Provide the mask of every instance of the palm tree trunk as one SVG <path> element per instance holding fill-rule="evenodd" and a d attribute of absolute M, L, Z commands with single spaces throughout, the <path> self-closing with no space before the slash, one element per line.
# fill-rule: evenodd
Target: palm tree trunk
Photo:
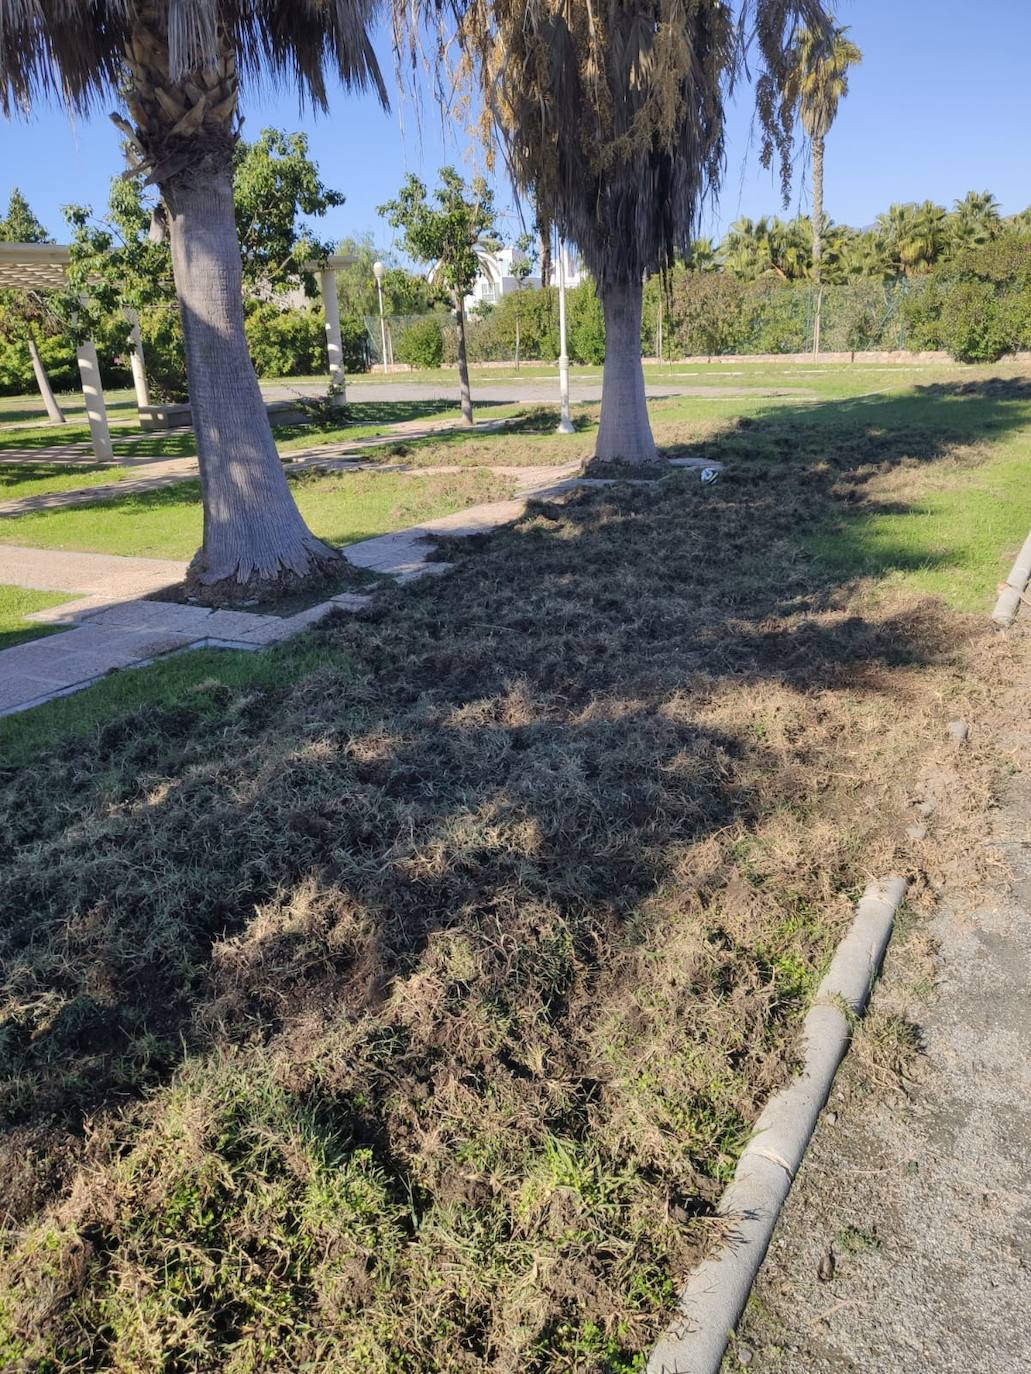
<path fill-rule="evenodd" d="M 648 416 L 641 355 L 642 283 L 637 281 L 606 284 L 601 289 L 605 326 L 605 356 L 603 375 L 601 417 L 595 453 L 597 461 L 636 464 L 656 463 L 657 454 Z"/>
<path fill-rule="evenodd" d="M 461 294 L 456 292 L 454 296 L 457 331 L 457 361 L 463 422 L 468 425 L 473 425 L 473 414 L 467 356 L 464 303 Z"/>
<path fill-rule="evenodd" d="M 187 581 L 208 591 L 219 584 L 219 595 L 231 596 L 289 587 L 338 563 L 340 555 L 317 540 L 304 523 L 293 498 L 279 458 L 244 334 L 240 252 L 234 216 L 231 170 L 226 166 L 196 171 L 162 188 L 169 221 L 173 270 L 183 328 L 188 382 L 200 471 L 204 511 L 203 543 L 191 566 Z"/>
<path fill-rule="evenodd" d="M 66 423 L 66 418 L 53 392 L 49 378 L 41 358 L 34 338 L 30 330 L 28 334 L 27 344 L 35 379 L 50 420 L 54 423 Z"/>
<path fill-rule="evenodd" d="M 816 292 L 816 300 L 814 316 L 813 345 L 814 356 L 819 356 L 822 303 L 823 200 L 824 158 L 825 143 L 823 135 L 814 135 L 812 146 L 812 239 L 813 279 Z"/>
<path fill-rule="evenodd" d="M 542 227 L 540 237 L 541 287 L 546 288 L 551 285 L 552 267 L 551 236 L 550 226 Z"/>

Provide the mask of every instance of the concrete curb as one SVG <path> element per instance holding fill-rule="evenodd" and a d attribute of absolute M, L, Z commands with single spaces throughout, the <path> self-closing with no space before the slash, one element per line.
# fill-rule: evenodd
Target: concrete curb
<path fill-rule="evenodd" d="M 1031 533 L 1029 533 L 1002 589 L 994 607 L 991 618 L 994 623 L 1001 628 L 1008 628 L 1013 622 L 1019 609 L 1022 596 L 1031 581 Z"/>
<path fill-rule="evenodd" d="M 743 1310 L 778 1217 L 830 1091 L 834 1076 L 847 1050 L 851 1032 L 845 1005 L 853 1015 L 862 1013 L 884 954 L 907 882 L 897 875 L 870 883 L 857 908 L 852 925 L 837 950 L 803 1026 L 803 1071 L 766 1104 L 717 1210 L 731 1225 L 727 1243 L 693 1272 L 678 1300 L 679 1316 L 652 1351 L 645 1374 L 717 1374 L 730 1335 Z"/>

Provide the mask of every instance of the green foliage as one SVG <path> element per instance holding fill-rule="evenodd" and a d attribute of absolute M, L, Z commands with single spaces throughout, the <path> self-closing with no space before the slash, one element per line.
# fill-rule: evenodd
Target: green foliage
<path fill-rule="evenodd" d="M 378 315 L 379 302 L 372 264 L 379 260 L 383 262 L 385 269 L 382 285 L 384 312 L 387 316 L 403 316 L 424 314 L 430 311 L 439 294 L 425 278 L 391 262 L 391 254 L 377 249 L 370 232 L 362 236 L 346 238 L 339 243 L 338 252 L 355 260 L 336 274 L 338 298 L 341 312 L 360 318 Z"/>
<path fill-rule="evenodd" d="M 478 247 L 491 245 L 496 216 L 492 191 L 483 178 L 474 178 L 469 188 L 454 167 L 444 167 L 439 172 L 440 183 L 432 195 L 436 206 L 429 201 L 427 187 L 411 173 L 395 199 L 378 208 L 393 227 L 402 231 L 404 248 L 416 260 L 433 266 L 434 284 L 458 303 L 471 291 L 479 269 Z"/>
<path fill-rule="evenodd" d="M 13 187 L 10 194 L 6 216 L 0 217 L 0 242 L 21 243 L 46 243 L 52 241 L 45 228 L 35 215 L 19 188 Z"/>
<path fill-rule="evenodd" d="M 669 290 L 669 310 L 667 316 L 670 341 L 681 354 L 710 356 L 736 352 L 740 349 L 746 336 L 749 314 L 746 301 L 746 289 L 730 274 L 690 271 L 680 268 L 671 275 Z"/>
<path fill-rule="evenodd" d="M 300 132 L 290 133 L 270 128 L 263 130 L 256 143 L 237 145 L 234 168 L 234 203 L 246 284 L 276 291 L 303 285 L 307 295 L 315 295 L 316 284 L 311 274 L 301 271 L 304 262 L 331 254 L 333 245 L 316 239 L 310 227 L 303 223 L 301 216 L 323 216 L 330 208 L 344 204 L 344 195 L 323 185 L 317 165 L 309 156 L 307 135 Z"/>
<path fill-rule="evenodd" d="M 271 301 L 250 302 L 245 322 L 248 349 L 257 374 L 265 377 L 310 374 L 327 370 L 324 325 L 314 312 L 302 309 L 283 310 Z"/>
<path fill-rule="evenodd" d="M 440 368 L 444 357 L 444 335 L 440 320 L 431 316 L 413 320 L 397 339 L 396 354 L 398 360 L 414 368 Z"/>
<path fill-rule="evenodd" d="M 302 287 L 310 294 L 316 289 L 312 275 L 301 270 L 304 262 L 325 256 L 333 246 L 317 239 L 303 217 L 320 216 L 343 201 L 343 195 L 323 185 L 304 134 L 265 129 L 255 143 L 239 145 L 234 166 L 234 197 L 245 288 L 263 299 L 254 307 L 268 332 L 254 326 L 247 337 L 261 375 L 324 371 L 324 325 L 304 310 L 285 311 L 267 300 L 269 294 Z M 158 401 L 177 401 L 187 398 L 185 358 L 167 238 L 151 239 L 153 210 L 142 177 L 114 179 L 104 219 L 96 220 L 87 206 L 69 206 L 65 212 L 73 234 L 68 293 L 58 301 L 63 331 L 75 340 L 90 336 L 104 355 L 127 358 L 130 326 L 123 313 L 128 308 L 139 313 L 149 381 Z M 342 324 L 346 368 L 361 371 L 367 366 L 361 323 Z M 275 368 L 276 357 L 291 365 Z"/>
<path fill-rule="evenodd" d="M 571 361 L 595 365 L 603 363 L 605 358 L 605 327 L 602 307 L 592 282 L 586 281 L 567 292 L 567 347 Z"/>
<path fill-rule="evenodd" d="M 903 306 L 911 348 L 946 349 L 959 362 L 992 362 L 1010 351 L 1031 346 L 1031 256 L 1026 235 L 1010 227 L 985 244 L 963 250 L 954 257 L 941 263 L 930 273 L 922 289 L 912 294 Z"/>

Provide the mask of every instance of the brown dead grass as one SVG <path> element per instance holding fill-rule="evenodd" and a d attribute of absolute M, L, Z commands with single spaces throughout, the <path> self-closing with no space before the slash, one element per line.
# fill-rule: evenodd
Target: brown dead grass
<path fill-rule="evenodd" d="M 22 1369 L 437 1371 L 631 1371 L 662 1324 L 681 1276 L 712 1235 L 711 1210 L 760 1106 L 793 1065 L 795 1027 L 868 876 L 903 869 L 917 907 L 940 881 L 941 853 L 904 833 L 932 791 L 949 862 L 975 864 L 961 835 L 990 797 L 991 748 L 975 740 L 957 767 L 944 722 L 973 711 L 1005 649 L 977 621 L 900 592 L 871 598 L 869 586 L 828 583 L 794 536 L 892 481 L 894 449 L 888 442 L 821 450 L 818 462 L 739 461 L 712 490 L 680 475 L 649 488 L 616 486 L 533 508 L 506 533 L 444 546 L 458 569 L 430 586 L 387 592 L 372 611 L 319 626 L 326 666 L 284 691 L 228 691 L 214 724 L 204 685 L 176 708 L 147 710 L 3 779 L 0 896 L 6 915 L 0 995 L 10 1211 L 0 1295 L 0 1352 Z"/>

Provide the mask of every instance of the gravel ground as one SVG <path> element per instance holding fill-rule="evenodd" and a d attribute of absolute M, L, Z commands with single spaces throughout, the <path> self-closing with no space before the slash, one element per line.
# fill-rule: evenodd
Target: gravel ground
<path fill-rule="evenodd" d="M 1001 707 L 994 740 L 1015 764 L 985 838 L 1000 860 L 995 891 L 943 893 L 929 926 L 897 934 L 871 1013 L 840 1075 L 779 1224 L 740 1329 L 724 1360 L 724 1374 L 739 1370 L 824 1374 L 1006 1374 L 1031 1367 L 1031 779 L 1031 725 L 1027 685 L 1031 680 L 1031 616 L 1014 631 L 1024 672 Z M 891 1054 L 890 1039 L 899 1014 L 918 1028 L 920 1051 L 901 1080 L 877 1067 Z"/>

